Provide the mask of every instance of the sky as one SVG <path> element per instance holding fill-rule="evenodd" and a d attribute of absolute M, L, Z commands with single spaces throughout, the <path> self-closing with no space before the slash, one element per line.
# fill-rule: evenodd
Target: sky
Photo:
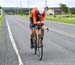
<path fill-rule="evenodd" d="M 75 7 L 75 0 L 0 0 L 0 5 L 3 7 L 32 7 L 37 6 L 41 7 L 39 6 L 44 7 L 45 5 L 45 1 L 47 1 L 47 6 L 50 7 L 59 7 L 60 2 L 61 3 L 65 4 L 69 7 Z"/>

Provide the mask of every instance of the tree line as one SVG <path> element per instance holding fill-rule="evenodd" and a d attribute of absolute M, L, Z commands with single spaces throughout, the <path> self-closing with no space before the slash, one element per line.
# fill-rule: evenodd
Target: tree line
<path fill-rule="evenodd" d="M 2 8 L 0 5 L 0 9 L 3 9 L 3 11 L 8 14 L 23 14 L 28 15 L 29 13 L 29 8 L 13 8 L 15 7 L 11 8 L 6 8 L 8 7 L 4 8 Z M 72 8 L 67 7 L 66 4 L 60 4 L 60 8 L 64 13 L 65 14 L 75 14 L 75 8 L 74 7 Z M 31 7 L 30 10 L 32 9 Z"/>

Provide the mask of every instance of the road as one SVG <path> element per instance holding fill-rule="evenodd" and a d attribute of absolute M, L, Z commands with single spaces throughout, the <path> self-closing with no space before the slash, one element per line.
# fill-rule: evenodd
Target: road
<path fill-rule="evenodd" d="M 10 64 L 13 65 L 18 65 L 18 61 L 19 63 L 17 55 L 19 54 L 20 58 L 23 63 L 23 65 L 75 65 L 75 25 L 71 25 L 61 24 L 55 23 L 49 22 L 51 23 L 47 22 L 44 24 L 46 24 L 46 28 L 47 27 L 50 29 L 48 33 L 45 29 L 44 44 L 44 53 L 43 60 L 41 61 L 38 60 L 38 56 L 34 55 L 34 51 L 30 49 L 29 33 L 30 32 L 29 25 L 29 19 L 27 18 L 25 19 L 15 15 L 16 16 L 8 15 L 6 16 L 5 17 L 4 23 L 6 30 L 3 30 L 7 33 L 5 33 L 6 37 L 5 35 L 5 41 L 8 38 L 7 44 L 5 44 L 3 45 L 7 47 L 3 47 L 5 48 L 0 47 L 1 48 L 0 55 L 1 53 L 3 54 L 1 57 L 1 54 L 0 57 L 4 59 L 5 60 L 1 60 L 0 58 L 1 63 L 0 61 L 1 64 L 2 65 L 4 65 L 3 63 L 5 63 L 5 65 L 10 65 Z M 18 54 L 14 52 L 16 52 L 13 47 L 12 43 L 11 43 L 9 34 L 7 30 L 8 29 L 7 26 L 7 22 L 8 22 L 11 32 L 15 42 L 17 48 Z"/>

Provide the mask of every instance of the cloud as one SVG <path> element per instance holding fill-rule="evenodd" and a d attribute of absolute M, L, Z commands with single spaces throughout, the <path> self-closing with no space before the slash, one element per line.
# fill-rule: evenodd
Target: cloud
<path fill-rule="evenodd" d="M 6 0 L 1 0 L 1 5 L 3 6 L 14 7 L 20 7 L 20 6 L 24 7 L 28 7 L 28 1 L 29 1 L 30 5 L 30 7 L 32 7 L 36 5 L 43 6 L 45 6 L 45 1 L 47 1 L 47 5 L 50 7 L 58 7 L 60 3 L 64 3 L 65 4 L 69 7 L 75 7 L 75 0 Z M 10 5 L 11 6 L 9 6 L 9 5 Z"/>

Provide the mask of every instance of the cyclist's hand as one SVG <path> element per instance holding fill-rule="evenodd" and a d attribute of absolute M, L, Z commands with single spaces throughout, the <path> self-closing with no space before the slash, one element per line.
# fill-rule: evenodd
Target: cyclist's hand
<path fill-rule="evenodd" d="M 36 22 L 33 24 L 36 25 L 38 23 Z"/>
<path fill-rule="evenodd" d="M 44 25 L 44 22 L 41 22 L 42 25 Z"/>
<path fill-rule="evenodd" d="M 42 23 L 39 21 L 38 20 L 37 25 L 40 25 Z"/>

